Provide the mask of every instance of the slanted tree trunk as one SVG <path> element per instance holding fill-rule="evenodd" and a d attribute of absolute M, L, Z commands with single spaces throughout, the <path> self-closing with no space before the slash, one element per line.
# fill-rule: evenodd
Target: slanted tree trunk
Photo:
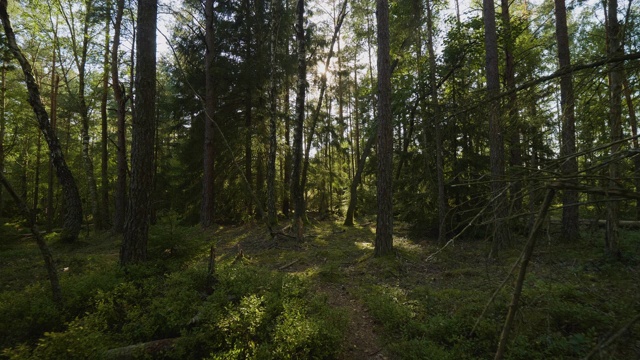
<path fill-rule="evenodd" d="M 571 73 L 567 73 L 560 78 L 562 133 L 562 139 L 560 153 L 562 160 L 561 170 L 563 177 L 567 178 L 567 181 L 576 182 L 578 179 L 570 179 L 577 175 L 578 168 L 577 159 L 572 155 L 576 152 L 575 133 L 575 104 L 572 75 Z M 579 208 L 577 205 L 579 199 L 577 191 L 571 190 L 563 190 L 562 197 L 563 208 L 561 238 L 566 241 L 573 242 L 579 238 Z M 556 32 L 559 66 L 559 70 L 571 66 L 569 40 L 567 22 L 566 6 L 564 0 L 555 0 Z"/>
<path fill-rule="evenodd" d="M 150 198 L 153 185 L 155 113 L 156 89 L 156 30 L 158 5 L 156 0 L 139 0 L 138 5 L 136 64 L 136 99 L 132 130 L 131 170 L 130 193 L 125 224 L 123 241 L 120 253 L 120 264 L 124 266 L 130 264 L 146 260 L 150 209 Z"/>
<path fill-rule="evenodd" d="M 41 130 L 49 147 L 51 159 L 54 165 L 60 183 L 62 188 L 65 201 L 65 209 L 63 229 L 61 236 L 61 240 L 65 242 L 73 242 L 77 240 L 80 231 L 82 222 L 82 204 L 75 180 L 65 161 L 59 141 L 49 121 L 49 117 L 41 101 L 40 92 L 34 77 L 31 65 L 23 55 L 16 42 L 15 34 L 11 25 L 7 11 L 7 0 L 0 0 L 0 19 L 3 25 L 9 47 L 14 56 L 19 62 L 24 74 L 29 94 L 29 102 L 36 116 L 40 130 Z"/>
<path fill-rule="evenodd" d="M 205 68 L 206 87 L 205 102 L 204 139 L 204 150 L 203 193 L 201 212 L 201 226 L 207 228 L 213 224 L 215 207 L 214 174 L 214 162 L 215 158 L 214 147 L 214 125 L 213 121 L 215 114 L 215 80 L 214 71 L 215 49 L 214 14 L 214 0 L 205 0 L 204 4 L 205 10 L 206 41 Z"/>
<path fill-rule="evenodd" d="M 109 88 L 109 63 L 110 53 L 109 49 L 110 39 L 111 9 L 111 1 L 107 0 L 106 5 L 106 13 L 105 36 L 103 66 L 103 74 L 102 85 L 103 85 L 100 109 L 101 113 L 101 202 L 100 207 L 104 229 L 110 223 L 109 198 L 109 180 L 108 165 L 109 161 L 108 150 L 108 144 L 109 140 L 108 133 L 108 118 L 107 107 Z"/>
<path fill-rule="evenodd" d="M 7 190 L 10 195 L 15 201 L 26 220 L 36 241 L 44 260 L 50 283 L 52 288 L 53 300 L 60 309 L 63 305 L 63 300 L 61 288 L 58 280 L 57 273 L 51 252 L 41 234 L 35 221 L 35 214 L 30 211 L 26 203 L 19 197 L 1 171 L 0 173 L 0 182 Z M 0 7 L 6 10 L 6 0 L 0 0 Z M 0 12 L 7 13 L 5 11 L 0 10 Z"/>
<path fill-rule="evenodd" d="M 507 244 L 509 240 L 509 232 L 506 222 L 508 211 L 506 195 L 503 190 L 504 182 L 504 153 L 503 130 L 500 114 L 500 103 L 496 97 L 499 92 L 498 49 L 494 0 L 483 0 L 483 13 L 485 40 L 485 67 L 487 83 L 487 95 L 490 100 L 488 104 L 489 120 L 489 137 L 491 180 L 491 195 L 493 204 L 494 226 L 491 256 L 495 256 L 501 247 Z"/>
<path fill-rule="evenodd" d="M 371 152 L 376 140 L 377 128 L 377 123 L 372 130 L 372 133 L 367 140 L 363 148 L 362 156 L 359 159 L 357 168 L 350 186 L 350 198 L 344 224 L 346 226 L 354 226 L 354 217 L 357 204 L 357 189 L 361 181 L 362 175 L 366 161 Z"/>
<path fill-rule="evenodd" d="M 377 216 L 376 235 L 374 247 L 374 256 L 385 256 L 393 251 L 393 193 L 392 189 L 393 177 L 393 131 L 391 107 L 391 78 L 389 20 L 389 7 L 388 0 L 377 0 L 376 7 L 378 52 L 377 60 L 378 78 L 378 127 L 377 152 L 378 156 L 377 179 Z"/>
<path fill-rule="evenodd" d="M 124 226 L 126 207 L 127 163 L 126 140 L 126 128 L 125 123 L 127 97 L 125 87 L 119 80 L 119 50 L 121 27 L 124 10 L 124 0 L 117 0 L 116 7 L 116 13 L 114 25 L 114 36 L 111 53 L 112 60 L 111 75 L 114 98 L 116 103 L 117 125 L 117 175 L 115 191 L 113 230 L 116 234 L 124 232 Z"/>
<path fill-rule="evenodd" d="M 296 24 L 296 32 L 298 71 L 296 102 L 296 117 L 294 127 L 293 156 L 291 183 L 291 195 L 294 205 L 294 210 L 293 227 L 295 235 L 298 240 L 302 240 L 304 231 L 303 227 L 304 197 L 304 190 L 301 185 L 301 178 L 303 155 L 303 133 L 305 113 L 306 77 L 306 47 L 304 23 L 305 0 L 298 0 L 296 12 L 297 19 Z"/>
<path fill-rule="evenodd" d="M 614 145 L 611 146 L 610 151 L 613 157 L 619 151 L 621 147 L 618 140 L 622 139 L 621 116 L 622 118 L 622 101 L 621 103 L 623 76 L 623 62 L 609 63 L 609 94 L 610 98 L 609 125 L 611 132 L 611 141 Z M 617 0 L 608 0 L 607 33 L 607 38 L 608 42 L 607 46 L 608 58 L 619 57 L 623 55 L 623 51 L 621 39 L 621 28 L 617 17 L 618 5 Z M 613 201 L 607 202 L 607 225 L 605 237 L 605 244 L 607 253 L 615 257 L 620 257 L 618 222 L 619 218 L 619 201 Z M 609 186 L 614 189 L 618 187 L 617 183 L 619 178 L 619 163 L 613 160 L 609 165 Z"/>

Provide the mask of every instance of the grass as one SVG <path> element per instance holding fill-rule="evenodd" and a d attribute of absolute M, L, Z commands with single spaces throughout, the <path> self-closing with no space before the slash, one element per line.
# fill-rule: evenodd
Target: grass
<path fill-rule="evenodd" d="M 373 258 L 374 223 L 364 223 L 348 229 L 332 221 L 314 223 L 306 228 L 306 240 L 301 243 L 288 239 L 271 240 L 263 229 L 255 224 L 220 227 L 211 231 L 179 226 L 176 218 L 167 217 L 150 231 L 148 263 L 123 270 L 117 264 L 120 238 L 107 233 L 85 234 L 78 245 L 59 244 L 54 235 L 48 238 L 57 262 L 66 305 L 63 311 L 54 308 L 38 250 L 18 224 L 5 224 L 0 230 L 3 240 L 0 246 L 0 350 L 3 358 L 96 358 L 115 348 L 162 339 L 176 339 L 170 349 L 154 358 L 263 359 L 360 359 L 382 354 L 391 359 L 492 359 L 511 295 L 512 280 L 498 294 L 483 317 L 479 316 L 519 255 L 523 241 L 502 252 L 498 260 L 486 261 L 487 242 L 462 239 L 443 249 L 428 239 L 416 238 L 402 223 L 396 227 L 394 256 Z M 580 244 L 553 243 L 553 232 L 539 244 L 530 267 L 507 353 L 507 359 L 577 359 L 583 357 L 640 311 L 640 234 L 629 230 L 622 233 L 623 260 L 616 262 L 604 256 L 601 231 L 585 232 Z M 640 327 L 638 323 L 598 355 L 603 359 L 627 359 L 640 357 Z M 210 245 L 216 246 L 216 284 L 211 292 L 206 270 Z"/>

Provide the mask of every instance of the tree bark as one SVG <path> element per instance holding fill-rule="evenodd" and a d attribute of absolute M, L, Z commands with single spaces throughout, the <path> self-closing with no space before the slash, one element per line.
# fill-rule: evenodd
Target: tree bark
<path fill-rule="evenodd" d="M 377 62 L 378 74 L 378 114 L 379 120 L 378 124 L 377 147 L 378 160 L 377 173 L 377 216 L 376 235 L 374 247 L 374 256 L 383 256 L 392 252 L 393 248 L 393 133 L 391 105 L 391 75 L 389 21 L 389 7 L 388 0 L 377 0 L 376 10 L 378 50 Z"/>
<path fill-rule="evenodd" d="M 126 140 L 126 105 L 127 99 L 125 86 L 119 81 L 119 51 L 121 27 L 124 10 L 124 0 L 117 0 L 116 7 L 116 14 L 114 26 L 114 36 L 111 53 L 112 60 L 111 75 L 114 98 L 116 103 L 117 123 L 117 175 L 115 191 L 113 230 L 116 233 L 122 233 L 124 230 L 125 214 L 126 210 L 127 174 L 128 167 L 127 163 Z"/>
<path fill-rule="evenodd" d="M 209 227 L 213 224 L 215 207 L 214 172 L 214 163 L 215 159 L 214 146 L 214 125 L 213 121 L 215 114 L 216 105 L 214 64 L 215 58 L 214 5 L 214 0 L 205 0 L 204 4 L 205 10 L 205 24 L 206 28 L 205 33 L 206 44 L 205 65 L 205 78 L 206 83 L 205 106 L 204 135 L 204 149 L 203 194 L 201 212 L 201 226 L 205 228 Z"/>
<path fill-rule="evenodd" d="M 483 13 L 485 40 L 485 64 L 487 83 L 487 90 L 489 101 L 488 105 L 489 121 L 489 136 L 492 202 L 493 200 L 494 224 L 491 256 L 495 256 L 501 247 L 507 244 L 509 240 L 509 228 L 505 225 L 508 211 L 506 195 L 503 191 L 504 181 L 504 153 L 503 130 L 500 114 L 500 103 L 495 99 L 499 92 L 498 49 L 494 0 L 483 0 Z"/>
<path fill-rule="evenodd" d="M 138 7 L 136 60 L 136 99 L 132 130 L 132 137 L 130 193 L 125 224 L 123 241 L 120 253 L 120 264 L 124 266 L 130 264 L 146 260 L 150 209 L 150 198 L 153 185 L 155 109 L 156 93 L 156 30 L 158 5 L 156 0 L 139 0 Z"/>
<path fill-rule="evenodd" d="M 562 139 L 560 153 L 561 158 L 569 157 L 561 164 L 561 171 L 563 176 L 569 181 L 576 182 L 576 179 L 571 179 L 572 176 L 576 176 L 578 169 L 577 158 L 572 156 L 576 152 L 575 135 L 575 105 L 572 75 L 570 72 L 560 78 L 561 105 L 562 133 Z M 579 200 L 578 192 L 571 190 L 564 190 L 562 194 L 562 201 L 563 205 L 561 239 L 571 242 L 576 241 L 579 237 L 579 208 L 577 204 Z M 571 66 L 569 40 L 567 23 L 566 6 L 564 0 L 555 0 L 556 32 L 559 66 L 559 71 Z"/>
<path fill-rule="evenodd" d="M 7 0 L 0 0 L 0 20 L 2 21 L 9 47 L 14 56 L 19 62 L 24 74 L 29 94 L 29 102 L 36 116 L 40 130 L 41 130 L 49 147 L 51 159 L 54 165 L 60 183 L 62 187 L 63 193 L 65 200 L 66 211 L 64 215 L 64 222 L 61 240 L 65 242 L 73 242 L 77 240 L 81 228 L 82 220 L 82 205 L 77 186 L 74 178 L 65 161 L 59 141 L 49 121 L 49 117 L 41 100 L 39 88 L 33 75 L 33 71 L 31 65 L 23 55 L 16 42 L 15 34 L 11 25 L 7 11 Z"/>

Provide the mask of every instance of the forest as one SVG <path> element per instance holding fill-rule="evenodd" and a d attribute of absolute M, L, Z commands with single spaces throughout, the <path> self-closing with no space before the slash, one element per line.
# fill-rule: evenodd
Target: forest
<path fill-rule="evenodd" d="M 640 149 L 636 111 L 640 100 L 640 4 L 633 1 L 415 0 L 0 0 L 0 359 L 640 359 Z"/>

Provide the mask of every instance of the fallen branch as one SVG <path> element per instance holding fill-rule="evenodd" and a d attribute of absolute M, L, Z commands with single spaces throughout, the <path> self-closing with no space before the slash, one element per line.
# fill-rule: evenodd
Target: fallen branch
<path fill-rule="evenodd" d="M 16 203 L 25 218 L 38 246 L 43 258 L 48 275 L 52 290 L 53 299 L 57 307 L 62 308 L 63 306 L 63 299 L 61 287 L 58 278 L 52 254 L 41 233 L 35 221 L 35 215 L 28 207 L 22 198 L 19 197 L 2 172 L 0 172 L 0 182 L 7 190 Z"/>
<path fill-rule="evenodd" d="M 586 193 L 601 195 L 609 197 L 618 197 L 630 199 L 640 200 L 640 193 L 623 189 L 617 188 L 605 188 L 585 186 L 563 181 L 557 181 L 548 185 L 548 187 L 557 190 L 574 190 Z"/>
<path fill-rule="evenodd" d="M 278 268 L 278 270 L 283 270 L 297 263 L 302 259 L 300 258 L 299 258 L 295 260 Z"/>
<path fill-rule="evenodd" d="M 588 360 L 592 357 L 597 353 L 601 351 L 610 345 L 626 332 L 628 331 L 630 327 L 640 320 L 640 314 L 638 314 L 630 321 L 624 326 L 614 334 L 607 339 L 596 346 L 583 360 Z"/>
<path fill-rule="evenodd" d="M 512 299 L 499 341 L 498 348 L 495 355 L 494 360 L 500 360 L 503 358 L 507 342 L 515 314 L 517 310 L 523 286 L 528 264 L 532 256 L 538 234 L 548 210 L 553 200 L 555 193 L 554 188 L 550 187 L 547 191 L 544 201 L 537 216 L 536 221 L 531 231 L 525 247 L 525 249 L 520 261 L 521 265 Z"/>

